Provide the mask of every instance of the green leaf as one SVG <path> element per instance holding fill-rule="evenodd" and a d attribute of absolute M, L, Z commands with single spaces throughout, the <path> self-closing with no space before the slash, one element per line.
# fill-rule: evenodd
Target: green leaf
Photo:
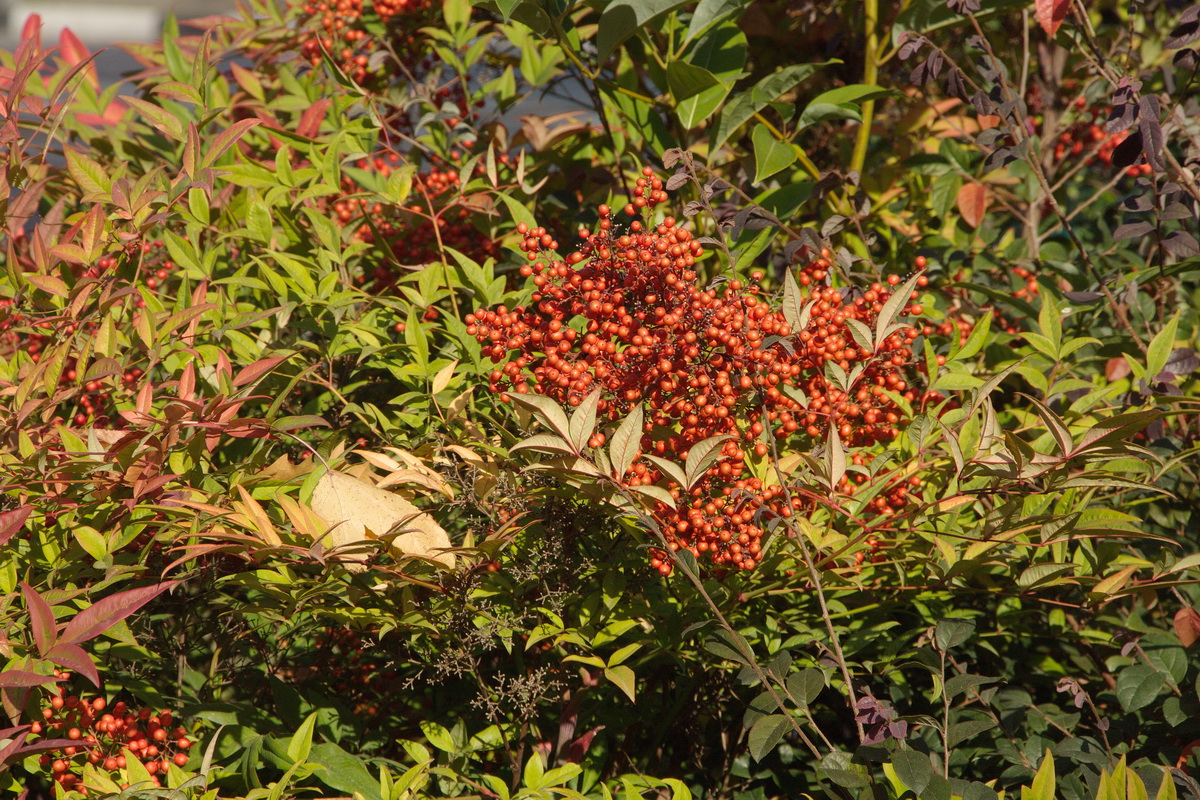
<path fill-rule="evenodd" d="M 312 742 L 313 733 L 318 713 L 312 712 L 301 724 L 290 740 L 287 749 L 287 754 L 293 763 L 307 761 Z"/>
<path fill-rule="evenodd" d="M 974 326 L 971 333 L 961 347 L 953 347 L 948 360 L 966 360 L 977 354 L 982 348 L 990 331 L 991 322 L 993 318 L 993 312 L 989 310 Z"/>
<path fill-rule="evenodd" d="M 1042 293 L 1043 303 L 1038 315 L 1039 328 L 1043 336 L 1047 337 L 1053 348 L 1051 357 L 1055 357 L 1057 353 L 1061 348 L 1062 334 L 1062 312 L 1053 293 L 1048 291 Z"/>
<path fill-rule="evenodd" d="M 690 489 L 703 475 L 706 470 L 720 458 L 723 445 L 731 437 L 727 434 L 708 438 L 697 443 L 690 448 L 684 467 L 684 474 L 687 481 L 684 488 Z"/>
<path fill-rule="evenodd" d="M 825 687 L 825 680 L 824 675 L 820 669 L 810 667 L 788 677 L 786 684 L 788 692 L 797 703 L 805 707 L 811 704 Z"/>
<path fill-rule="evenodd" d="M 358 794 L 365 800 L 383 800 L 379 782 L 373 778 L 360 758 L 349 753 L 334 743 L 329 742 L 313 745 L 308 760 L 322 767 L 314 772 L 314 777 L 330 788 L 348 795 Z"/>
<path fill-rule="evenodd" d="M 934 640 L 937 649 L 943 652 L 966 642 L 975 631 L 975 623 L 971 620 L 947 618 L 938 621 L 935 627 Z"/>
<path fill-rule="evenodd" d="M 947 739 L 947 746 L 952 747 L 973 737 L 978 734 L 995 727 L 996 723 L 989 719 L 974 719 L 952 724 L 949 729 Z"/>
<path fill-rule="evenodd" d="M 669 89 L 676 102 L 692 97 L 713 87 L 722 86 L 721 81 L 707 69 L 682 61 L 673 61 L 667 67 L 667 79 Z"/>
<path fill-rule="evenodd" d="M 826 62 L 792 65 L 764 78 L 749 90 L 737 93 L 721 110 L 713 124 L 710 135 L 710 151 L 715 152 L 744 124 L 770 103 L 795 87 L 825 65 L 841 63 L 837 58 Z"/>
<path fill-rule="evenodd" d="M 666 478 L 673 481 L 678 484 L 680 488 L 686 488 L 688 484 L 686 475 L 683 469 L 677 464 L 657 456 L 647 454 L 642 456 L 658 467 Z"/>
<path fill-rule="evenodd" d="M 600 18 L 596 39 L 599 63 L 604 63 L 617 47 L 636 32 L 638 28 L 645 26 L 657 17 L 686 4 L 687 0 L 618 0 L 606 7 Z"/>
<path fill-rule="evenodd" d="M 526 763 L 523 773 L 522 780 L 525 787 L 536 790 L 542 788 L 542 783 L 545 771 L 545 766 L 542 757 L 539 753 L 533 752 Z"/>
<path fill-rule="evenodd" d="M 752 137 L 755 159 L 756 171 L 754 182 L 757 183 L 787 168 L 797 160 L 797 154 L 793 146 L 779 141 L 766 125 L 760 123 L 755 126 Z"/>
<path fill-rule="evenodd" d="M 803 328 L 802 317 L 804 300 L 791 269 L 785 271 L 783 297 L 781 307 L 782 314 L 793 332 L 798 332 Z"/>
<path fill-rule="evenodd" d="M 449 753 L 453 753 L 457 752 L 453 739 L 449 731 L 441 725 L 435 722 L 426 720 L 420 723 L 421 728 L 425 736 L 429 743 L 439 750 Z"/>
<path fill-rule="evenodd" d="M 591 437 L 595 427 L 597 408 L 601 393 L 598 387 L 581 401 L 571 416 L 569 423 L 570 442 L 574 445 L 577 451 L 582 451 Z"/>
<path fill-rule="evenodd" d="M 737 20 L 740 16 L 742 10 L 750 5 L 750 0 L 701 0 L 692 16 L 684 42 L 685 44 L 703 32 L 715 22 L 725 20 Z"/>
<path fill-rule="evenodd" d="M 798 128 L 802 129 L 827 119 L 848 119 L 862 120 L 858 108 L 861 103 L 889 95 L 894 92 L 878 86 L 863 84 L 852 84 L 822 93 L 812 100 L 801 114 Z"/>
<path fill-rule="evenodd" d="M 946 681 L 944 689 L 947 697 L 951 699 L 976 687 L 995 682 L 999 679 L 967 674 L 961 674 L 953 677 Z"/>
<path fill-rule="evenodd" d="M 958 193 L 962 187 L 962 177 L 956 172 L 947 172 L 934 179 L 930 185 L 930 195 L 931 209 L 937 217 L 944 218 L 954 209 Z"/>
<path fill-rule="evenodd" d="M 748 733 L 748 744 L 751 755 L 756 761 L 760 761 L 773 750 L 782 738 L 784 734 L 791 726 L 790 718 L 782 713 L 760 717 L 753 725 Z"/>
<path fill-rule="evenodd" d="M 675 102 L 676 112 L 685 129 L 691 129 L 708 119 L 724 101 L 730 90 L 729 86 L 719 80 L 709 70 L 679 61 L 668 64 L 667 73 L 668 85 Z"/>
<path fill-rule="evenodd" d="M 553 430 L 566 440 L 571 440 L 570 422 L 562 408 L 552 400 L 542 396 L 530 394 L 519 394 L 513 393 L 512 398 L 514 403 L 531 411 L 540 422 Z"/>
<path fill-rule="evenodd" d="M 613 434 L 609 444 L 609 455 L 615 477 L 619 478 L 625 474 L 633 463 L 640 447 L 643 423 L 643 409 L 639 404 L 634 406 Z"/>
<path fill-rule="evenodd" d="M 899 46 L 903 34 L 910 31 L 925 33 L 956 24 L 969 25 L 967 18 L 948 8 L 945 0 L 913 0 L 902 5 L 892 29 L 892 42 L 894 46 Z M 983 17 L 1004 9 L 1028 6 L 1027 0 L 983 0 L 980 10 L 974 16 Z"/>
<path fill-rule="evenodd" d="M 896 751 L 892 756 L 892 764 L 896 775 L 905 786 L 919 796 L 926 788 L 933 773 L 930 757 L 926 754 L 910 750 Z"/>
<path fill-rule="evenodd" d="M 1130 713 L 1145 707 L 1155 700 L 1166 687 L 1164 675 L 1149 665 L 1137 664 L 1123 669 L 1118 673 L 1117 680 L 1116 694 L 1124 709 Z"/>
<path fill-rule="evenodd" d="M 1160 332 L 1155 335 L 1148 348 L 1146 378 L 1151 381 L 1155 380 L 1157 375 L 1163 371 L 1174 345 L 1181 312 L 1177 311 Z"/>
<path fill-rule="evenodd" d="M 521 441 L 511 447 L 509 452 L 516 452 L 523 449 L 528 449 L 570 455 L 576 455 L 578 450 L 561 437 L 551 434 L 536 434 Z"/>
<path fill-rule="evenodd" d="M 1022 787 L 1021 794 L 1021 800 L 1055 800 L 1056 781 L 1053 757 L 1049 749 L 1047 749 L 1041 764 L 1035 776 L 1031 787 Z"/>
<path fill-rule="evenodd" d="M 610 681 L 616 685 L 628 696 L 631 701 L 636 701 L 636 681 L 635 674 L 632 669 L 624 665 L 619 665 L 612 667 L 607 667 L 604 671 L 605 677 Z"/>

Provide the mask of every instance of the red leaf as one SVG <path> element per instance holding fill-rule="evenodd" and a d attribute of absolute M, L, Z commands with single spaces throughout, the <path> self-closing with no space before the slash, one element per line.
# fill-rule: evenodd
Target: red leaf
<path fill-rule="evenodd" d="M 20 37 L 21 41 L 33 40 L 36 49 L 41 49 L 41 31 L 43 24 L 40 15 L 31 13 L 24 23 Z"/>
<path fill-rule="evenodd" d="M 251 128 L 261 124 L 261 120 L 252 120 L 248 119 L 239 121 L 212 139 L 211 147 L 202 160 L 202 167 L 207 167 L 213 164 L 227 150 L 235 143 Z"/>
<path fill-rule="evenodd" d="M 262 359 L 247 366 L 240 370 L 233 380 L 233 386 L 241 386 L 250 383 L 266 374 L 277 365 L 286 359 L 286 357 L 274 357 L 272 358 Z"/>
<path fill-rule="evenodd" d="M 57 629 L 54 615 L 51 606 L 31 587 L 22 581 L 21 586 L 30 614 L 35 641 L 39 654 L 44 655 L 57 642 Z"/>
<path fill-rule="evenodd" d="M 591 745 L 592 741 L 598 732 L 604 729 L 607 726 L 602 725 L 588 731 L 570 743 L 568 748 L 567 761 L 573 763 L 581 763 Z"/>
<path fill-rule="evenodd" d="M 1127 359 L 1120 357 L 1109 359 L 1106 363 L 1105 369 L 1106 379 L 1110 382 L 1114 382 L 1127 376 L 1132 372 Z"/>
<path fill-rule="evenodd" d="M 15 509 L 0 513 L 0 546 L 5 545 L 14 535 L 20 531 L 33 510 L 33 506 L 22 506 Z"/>
<path fill-rule="evenodd" d="M 1048 36 L 1053 37 L 1070 10 L 1071 0 L 1035 0 L 1035 7 L 1037 19 Z"/>
<path fill-rule="evenodd" d="M 60 33 L 60 51 L 64 59 L 69 65 L 74 66 L 90 60 L 94 56 L 78 37 L 65 26 Z M 87 79 L 93 87 L 99 87 L 99 80 L 97 71 L 94 64 L 89 64 L 86 70 Z"/>
<path fill-rule="evenodd" d="M 27 734 L 23 732 L 12 742 L 0 751 L 0 765 L 13 762 L 20 758 L 39 753 L 56 751 L 68 747 L 82 748 L 96 746 L 98 744 L 79 740 L 63 739 L 43 739 L 30 744 L 23 744 Z"/>
<path fill-rule="evenodd" d="M 99 687 L 100 683 L 99 675 L 96 667 L 90 656 L 81 648 L 77 645 L 60 642 L 45 654 L 45 658 L 75 671 L 87 677 L 95 686 Z"/>
<path fill-rule="evenodd" d="M 973 228 L 978 228 L 986 213 L 990 200 L 990 193 L 986 186 L 976 183 L 967 183 L 959 191 L 957 195 L 957 207 L 963 219 Z"/>
<path fill-rule="evenodd" d="M 81 612 L 69 622 L 63 632 L 63 641 L 72 644 L 78 644 L 98 636 L 135 612 L 160 594 L 176 585 L 176 580 L 164 583 L 126 591 L 103 598 Z"/>
<path fill-rule="evenodd" d="M 328 98 L 322 98 L 305 110 L 298 123 L 296 133 L 306 138 L 313 139 L 319 133 L 320 125 L 327 111 L 332 104 L 332 100 Z"/>
<path fill-rule="evenodd" d="M 1200 614 L 1193 607 L 1183 607 L 1175 614 L 1173 622 L 1176 633 L 1185 648 L 1189 648 L 1200 639 Z"/>
<path fill-rule="evenodd" d="M 45 676 L 24 670 L 15 669 L 0 673 L 0 687 L 28 687 L 57 682 L 64 679 L 51 676 Z"/>

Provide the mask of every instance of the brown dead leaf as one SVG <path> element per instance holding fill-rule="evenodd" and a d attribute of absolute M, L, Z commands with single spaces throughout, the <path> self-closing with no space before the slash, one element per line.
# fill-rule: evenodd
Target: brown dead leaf
<path fill-rule="evenodd" d="M 436 560 L 450 567 L 454 567 L 454 554 L 444 551 L 452 546 L 447 533 L 432 517 L 401 497 L 343 473 L 330 471 L 320 478 L 313 492 L 311 509 L 333 528 L 327 542 L 336 547 L 382 537 L 394 530 L 406 531 L 390 540 L 389 548 L 396 556 L 415 555 Z"/>
<path fill-rule="evenodd" d="M 1200 614 L 1194 607 L 1183 607 L 1175 614 L 1173 622 L 1176 634 L 1185 648 L 1191 648 L 1200 638 Z"/>
<path fill-rule="evenodd" d="M 258 476 L 282 482 L 288 482 L 295 478 L 306 474 L 312 471 L 313 465 L 311 459 L 303 461 L 298 464 L 292 464 L 285 454 L 257 473 Z"/>

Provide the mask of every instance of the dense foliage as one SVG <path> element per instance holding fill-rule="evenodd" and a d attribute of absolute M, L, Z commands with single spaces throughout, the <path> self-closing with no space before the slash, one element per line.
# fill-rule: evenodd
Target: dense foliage
<path fill-rule="evenodd" d="M 124 46 L 141 66 L 123 85 L 102 85 L 93 55 L 69 30 L 51 45 L 32 16 L 14 53 L 0 53 L 3 249 L 0 253 L 0 702 L 0 793 L 7 797 L 355 798 L 885 798 L 1069 800 L 1199 797 L 1200 727 L 1200 364 L 1195 347 L 1200 291 L 1200 8 L 1166 0 L 926 0 L 775 3 L 771 0 L 485 0 L 248 0 L 236 15 L 166 25 L 160 44 Z"/>

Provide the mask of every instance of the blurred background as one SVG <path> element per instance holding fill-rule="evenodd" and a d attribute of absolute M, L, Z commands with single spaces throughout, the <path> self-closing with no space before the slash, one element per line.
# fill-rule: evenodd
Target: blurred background
<path fill-rule="evenodd" d="M 156 40 L 160 35 L 164 18 L 173 12 L 180 20 L 233 11 L 234 0 L 101 0 L 0 0 L 0 47 L 11 50 L 18 42 L 23 25 L 31 14 L 39 14 L 43 24 L 43 43 L 56 43 L 60 32 L 66 26 L 92 49 L 110 48 L 96 59 L 103 83 L 107 83 L 136 66 L 133 60 L 110 46 L 118 42 L 147 42 Z"/>

